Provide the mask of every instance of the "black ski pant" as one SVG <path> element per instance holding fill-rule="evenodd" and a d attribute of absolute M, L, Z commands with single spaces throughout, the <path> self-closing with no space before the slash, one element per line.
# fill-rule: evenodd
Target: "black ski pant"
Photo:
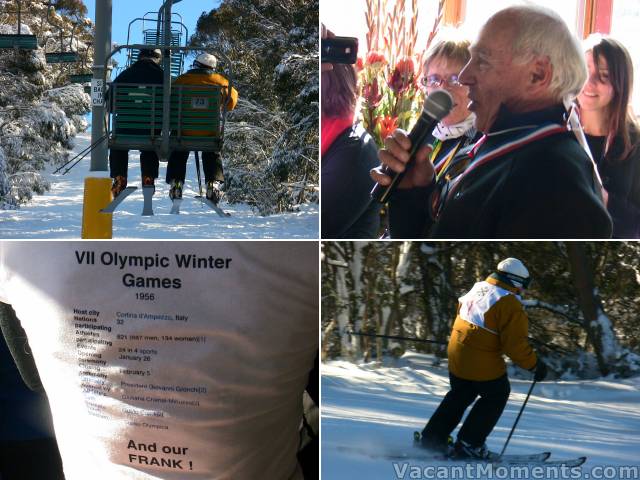
<path fill-rule="evenodd" d="M 423 442 L 427 444 L 446 445 L 447 439 L 459 423 L 468 407 L 479 397 L 470 411 L 458 433 L 457 439 L 464 441 L 474 447 L 482 446 L 498 421 L 506 405 L 510 392 L 510 384 L 506 373 L 497 379 L 488 381 L 474 381 L 462 379 L 449 372 L 451 390 L 446 395 L 422 432 Z"/>
<path fill-rule="evenodd" d="M 202 163 L 205 180 L 205 184 L 212 181 L 224 181 L 223 167 L 220 152 L 202 152 Z M 190 151 L 174 151 L 170 156 L 167 168 L 166 181 L 170 184 L 172 180 L 177 180 L 184 183 L 186 172 L 186 166 Z"/>
<path fill-rule="evenodd" d="M 127 177 L 128 167 L 128 150 L 111 149 L 109 155 L 110 173 L 110 177 L 122 176 Z M 159 174 L 159 160 L 157 154 L 153 151 L 141 151 L 140 155 L 141 171 L 142 177 L 148 176 L 153 178 L 157 178 Z"/>

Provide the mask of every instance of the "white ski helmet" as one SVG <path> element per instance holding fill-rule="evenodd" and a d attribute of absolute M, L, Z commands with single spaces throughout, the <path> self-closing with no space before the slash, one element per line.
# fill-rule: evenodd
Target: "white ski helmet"
<path fill-rule="evenodd" d="M 217 65 L 217 59 L 214 55 L 207 53 L 200 53 L 196 58 L 194 63 L 198 64 L 204 67 L 215 69 Z"/>
<path fill-rule="evenodd" d="M 510 257 L 503 260 L 498 264 L 497 269 L 499 276 L 503 276 L 505 281 L 518 288 L 527 289 L 530 283 L 530 275 L 527 269 L 521 261 L 515 258 Z"/>

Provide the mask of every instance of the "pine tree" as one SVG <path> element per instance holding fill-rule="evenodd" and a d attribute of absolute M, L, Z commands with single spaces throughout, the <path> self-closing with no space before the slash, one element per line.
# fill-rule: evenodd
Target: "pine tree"
<path fill-rule="evenodd" d="M 290 209 L 297 203 L 317 199 L 314 187 L 318 184 L 318 6 L 318 1 L 290 0 L 223 0 L 219 8 L 203 14 L 198 21 L 197 31 L 192 40 L 192 45 L 214 46 L 231 60 L 234 84 L 240 93 L 240 101 L 237 109 L 230 116 L 227 130 L 224 155 L 227 160 L 227 196 L 231 200 L 248 202 L 264 214 Z"/>
<path fill-rule="evenodd" d="M 47 6 L 40 1 L 22 1 L 21 34 L 36 34 L 39 47 L 35 50 L 0 50 L 0 145 L 0 208 L 13 208 L 30 199 L 33 193 L 43 193 L 49 186 L 40 173 L 47 165 L 54 165 L 66 159 L 73 146 L 73 137 L 88 126 L 83 117 L 90 109 L 90 99 L 79 85 L 68 85 L 68 73 L 79 66 L 46 65 L 44 45 L 59 45 L 58 27 L 63 29 L 63 39 L 71 39 L 71 29 L 75 28 L 74 43 L 66 47 L 81 51 L 86 49 L 91 40 L 91 22 L 82 16 L 86 9 L 80 2 L 65 2 L 65 11 L 73 14 L 74 18 L 51 11 L 52 25 L 47 22 Z M 14 2 L 3 1 L 0 18 L 0 33 L 17 33 L 17 12 Z"/>
<path fill-rule="evenodd" d="M 577 375 L 586 378 L 612 374 L 622 377 L 640 374 L 640 335 L 637 328 L 637 312 L 640 307 L 640 269 L 637 265 L 640 246 L 634 242 L 565 243 L 561 242 L 416 242 L 409 245 L 403 242 L 333 242 L 323 244 L 322 295 L 323 351 L 326 357 L 340 355 L 368 359 L 373 345 L 377 343 L 377 358 L 384 354 L 394 354 L 398 347 L 398 342 L 358 337 L 345 344 L 344 334 L 349 330 L 447 341 L 455 317 L 458 298 L 494 270 L 501 259 L 511 256 L 522 259 L 531 274 L 533 283 L 522 298 L 529 320 L 529 340 L 557 377 Z M 433 353 L 442 356 L 446 353 L 439 347 L 416 342 L 399 342 L 401 348 Z"/>

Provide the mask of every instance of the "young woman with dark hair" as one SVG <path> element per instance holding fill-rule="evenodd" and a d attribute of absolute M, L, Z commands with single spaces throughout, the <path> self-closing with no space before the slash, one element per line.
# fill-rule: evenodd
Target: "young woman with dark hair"
<path fill-rule="evenodd" d="M 629 53 L 621 43 L 609 37 L 597 35 L 586 40 L 586 57 L 589 73 L 589 78 L 578 98 L 581 119 L 587 138 L 588 143 L 602 179 L 604 187 L 608 194 L 607 209 L 613 220 L 613 237 L 618 238 L 640 238 L 640 131 L 630 104 L 633 81 L 633 66 Z"/>
<path fill-rule="evenodd" d="M 357 97 L 357 77 L 354 65 L 334 64 L 332 70 L 322 71 L 321 104 L 321 183 L 322 187 L 321 210 L 321 228 L 322 238 L 376 238 L 379 225 L 379 207 L 375 202 L 371 202 L 369 193 L 375 184 L 369 176 L 369 171 L 379 165 L 377 157 L 377 148 L 373 139 L 361 126 L 353 124 Z"/>

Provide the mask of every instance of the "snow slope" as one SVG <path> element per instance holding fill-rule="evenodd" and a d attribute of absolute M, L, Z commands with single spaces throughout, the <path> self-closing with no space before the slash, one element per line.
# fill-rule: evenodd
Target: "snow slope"
<path fill-rule="evenodd" d="M 396 361 L 388 360 L 383 368 L 371 364 L 358 365 L 343 361 L 334 361 L 322 364 L 322 477 L 333 480 L 363 478 L 370 480 L 406 478 L 457 478 L 452 476 L 428 476 L 438 474 L 438 470 L 424 470 L 428 463 L 412 460 L 400 461 L 394 469 L 392 460 L 376 457 L 376 451 L 412 451 L 412 431 L 421 430 L 448 390 L 448 375 L 446 361 L 440 366 L 433 366 L 433 356 L 408 353 Z M 640 478 L 640 377 L 624 380 L 610 379 L 543 382 L 536 385 L 508 447 L 506 453 L 530 453 L 550 450 L 553 458 L 569 458 L 586 455 L 589 460 L 581 467 L 583 476 L 558 478 L 606 478 L 625 478 L 620 466 L 630 466 L 631 478 Z M 490 449 L 500 452 L 530 386 L 530 380 L 518 380 L 511 377 L 512 392 L 504 413 L 487 442 Z M 454 462 L 433 462 L 433 468 L 448 469 L 443 475 L 448 475 Z M 358 447 L 365 452 L 350 452 L 348 447 Z M 471 477 L 467 475 L 463 478 L 492 478 L 485 475 Z"/>
<path fill-rule="evenodd" d="M 171 205 L 168 195 L 168 186 L 164 181 L 166 163 L 160 163 L 160 177 L 157 182 L 154 198 L 154 217 L 141 217 L 142 205 L 142 193 L 140 185 L 139 151 L 131 151 L 129 158 L 129 185 L 139 187 L 120 206 L 113 216 L 113 238 L 187 238 L 220 239 L 224 238 L 257 239 L 281 238 L 288 239 L 318 239 L 318 204 L 300 206 L 300 211 L 263 217 L 255 213 L 246 205 L 221 203 L 222 208 L 231 213 L 231 217 L 223 218 L 194 198 L 198 191 L 197 176 L 192 153 L 189 159 L 181 214 L 176 216 L 169 213 Z M 108 172 L 89 172 L 89 155 L 66 175 L 44 174 L 51 184 L 51 190 L 44 195 L 35 195 L 30 203 L 16 210 L 0 210 L 0 238 L 81 238 L 83 192 L 85 176 L 101 177 L 108 176 Z M 75 152 L 80 152 L 90 144 L 90 133 L 77 135 Z"/>

